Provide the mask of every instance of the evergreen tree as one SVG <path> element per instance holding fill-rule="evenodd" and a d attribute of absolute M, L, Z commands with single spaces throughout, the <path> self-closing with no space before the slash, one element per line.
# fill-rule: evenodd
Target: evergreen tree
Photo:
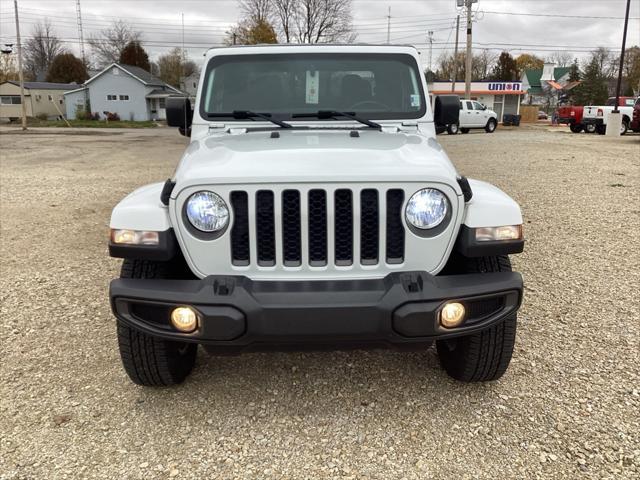
<path fill-rule="evenodd" d="M 491 77 L 492 80 L 501 81 L 514 81 L 518 79 L 518 69 L 516 61 L 507 51 L 503 51 L 500 55 L 495 66 L 494 66 Z"/>
<path fill-rule="evenodd" d="M 150 71 L 150 64 L 148 55 L 138 40 L 133 40 L 126 45 L 120 54 L 119 63 L 133 66 L 137 66 L 147 71 Z"/>
<path fill-rule="evenodd" d="M 569 81 L 573 82 L 575 81 L 579 81 L 580 79 L 580 72 L 577 57 L 573 62 L 570 68 L 569 77 Z"/>
<path fill-rule="evenodd" d="M 76 57 L 70 53 L 63 53 L 55 56 L 47 72 L 46 82 L 63 83 L 83 83 L 88 77 L 86 68 L 81 59 Z"/>
<path fill-rule="evenodd" d="M 582 83 L 573 90 L 574 100 L 577 105 L 603 105 L 608 98 L 607 79 L 603 72 L 598 58 L 594 55 L 588 63 L 582 76 Z"/>

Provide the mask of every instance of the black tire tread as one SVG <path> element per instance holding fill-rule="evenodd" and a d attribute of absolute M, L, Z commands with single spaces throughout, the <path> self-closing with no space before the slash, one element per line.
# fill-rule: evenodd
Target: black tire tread
<path fill-rule="evenodd" d="M 494 326 L 476 333 L 455 339 L 455 350 L 451 350 L 447 340 L 436 342 L 438 352 L 441 364 L 447 373 L 455 379 L 466 382 L 492 381 L 501 377 L 507 369 L 511 359 L 515 343 L 517 320 L 517 315 L 513 314 Z M 508 256 L 496 256 L 465 259 L 465 273 L 483 273 L 512 270 Z"/>
<path fill-rule="evenodd" d="M 123 368 L 134 383 L 145 386 L 167 386 L 180 383 L 186 378 L 194 367 L 197 350 L 197 344 L 183 344 L 156 338 L 131 328 L 118 319 L 117 324 L 117 337 Z M 124 259 L 121 270 L 121 278 L 145 278 L 149 279 L 170 278 L 172 269 L 169 263 L 135 259 Z M 177 353 L 181 347 L 185 350 L 181 353 Z"/>

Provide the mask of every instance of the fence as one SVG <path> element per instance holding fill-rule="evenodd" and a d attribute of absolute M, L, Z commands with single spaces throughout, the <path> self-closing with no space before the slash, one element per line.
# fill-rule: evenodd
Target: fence
<path fill-rule="evenodd" d="M 538 121 L 538 116 L 539 106 L 521 105 L 520 108 L 521 122 L 526 123 L 534 123 Z"/>

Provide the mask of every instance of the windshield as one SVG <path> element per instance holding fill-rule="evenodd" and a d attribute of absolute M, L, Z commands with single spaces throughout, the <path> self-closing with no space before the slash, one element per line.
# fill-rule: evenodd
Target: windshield
<path fill-rule="evenodd" d="M 413 57 L 405 54 L 349 54 L 303 53 L 296 54 L 225 55 L 214 57 L 207 66 L 201 98 L 200 113 L 203 118 L 233 117 L 232 113 L 239 110 L 266 113 L 286 120 L 297 114 L 313 114 L 320 111 L 336 111 L 347 112 L 371 119 L 413 119 L 422 117 L 427 110 L 418 67 Z"/>

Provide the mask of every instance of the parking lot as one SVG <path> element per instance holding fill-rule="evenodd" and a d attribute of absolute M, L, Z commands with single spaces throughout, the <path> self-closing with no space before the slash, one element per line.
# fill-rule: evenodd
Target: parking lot
<path fill-rule="evenodd" d="M 640 136 L 611 137 L 570 133 L 563 128 L 525 127 L 511 130 L 438 137 L 461 173 L 496 184 L 521 203 L 525 220 L 526 253 L 513 257 L 514 268 L 523 274 L 526 288 L 514 358 L 505 376 L 498 383 L 466 385 L 450 380 L 440 368 L 434 349 L 423 352 L 368 351 L 295 353 L 257 353 L 228 357 L 210 357 L 200 351 L 196 369 L 183 386 L 161 390 L 133 386 L 121 366 L 107 294 L 109 280 L 117 276 L 120 261 L 108 257 L 106 241 L 111 208 L 135 187 L 170 177 L 187 140 L 168 128 L 128 131 L 41 129 L 25 133 L 4 127 L 0 133 L 1 306 L 0 341 L 0 478 L 360 478 L 364 479 L 539 478 L 637 478 L 640 473 L 640 256 L 638 252 L 640 165 Z"/>

